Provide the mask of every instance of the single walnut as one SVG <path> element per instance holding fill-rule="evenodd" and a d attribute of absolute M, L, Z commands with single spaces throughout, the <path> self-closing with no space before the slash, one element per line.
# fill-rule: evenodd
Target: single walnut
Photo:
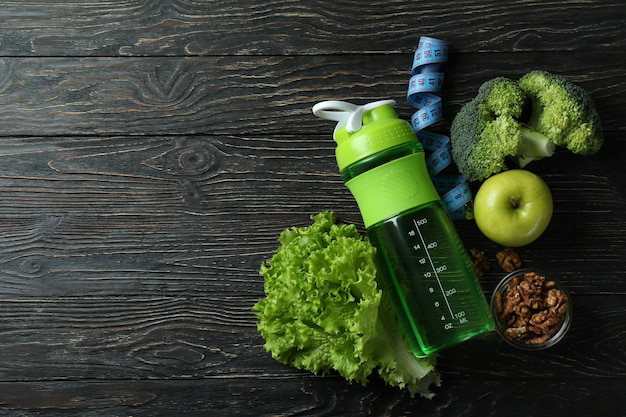
<path fill-rule="evenodd" d="M 506 272 L 513 272 L 521 267 L 522 263 L 520 256 L 511 248 L 505 246 L 501 251 L 497 252 L 496 257 L 498 263 L 502 269 Z"/>
<path fill-rule="evenodd" d="M 483 276 L 484 272 L 487 272 L 490 268 L 490 264 L 484 252 L 476 248 L 472 248 L 470 252 L 470 257 L 473 268 L 477 276 Z"/>

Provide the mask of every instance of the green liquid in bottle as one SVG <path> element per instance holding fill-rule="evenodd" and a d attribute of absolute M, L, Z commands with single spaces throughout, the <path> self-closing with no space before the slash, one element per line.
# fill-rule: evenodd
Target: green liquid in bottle
<path fill-rule="evenodd" d="M 434 202 L 415 210 L 409 211 L 368 228 L 368 238 L 378 250 L 379 269 L 384 289 L 390 294 L 414 354 L 420 358 L 493 329 L 493 321 L 486 300 L 474 273 L 471 264 L 454 226 L 439 202 Z"/>

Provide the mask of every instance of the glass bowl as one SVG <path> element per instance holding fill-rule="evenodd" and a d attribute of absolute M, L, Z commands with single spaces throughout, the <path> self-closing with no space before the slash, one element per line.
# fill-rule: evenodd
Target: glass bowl
<path fill-rule="evenodd" d="M 490 303 L 498 334 L 508 343 L 518 348 L 526 350 L 538 350 L 547 348 L 554 345 L 564 337 L 571 325 L 573 309 L 569 293 L 559 280 L 540 270 L 529 268 L 525 268 L 510 273 L 503 278 L 494 290 Z"/>

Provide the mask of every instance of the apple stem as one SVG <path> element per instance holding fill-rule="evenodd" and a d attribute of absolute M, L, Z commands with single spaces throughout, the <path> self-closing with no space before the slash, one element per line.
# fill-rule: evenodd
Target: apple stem
<path fill-rule="evenodd" d="M 510 200 L 511 206 L 515 209 L 519 207 L 519 202 L 517 198 L 515 197 L 511 197 Z"/>

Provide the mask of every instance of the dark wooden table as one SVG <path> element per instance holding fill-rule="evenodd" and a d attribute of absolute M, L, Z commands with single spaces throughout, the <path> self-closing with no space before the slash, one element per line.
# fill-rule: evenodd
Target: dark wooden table
<path fill-rule="evenodd" d="M 305 1 L 64 1 L 27 0 L 3 2 L 0 19 L 0 415 L 13 416 L 557 416 L 622 416 L 626 387 L 626 151 L 624 115 L 626 108 L 626 6 L 622 0 L 598 1 Z M 535 67 L 563 74 L 589 91 L 599 108 L 607 143 L 597 155 L 582 158 L 564 151 L 531 166 L 552 188 L 555 201 L 554 221 L 541 239 L 519 251 L 527 266 L 541 266 L 560 276 L 571 291 L 575 310 L 572 328 L 560 345 L 537 354 L 517 351 L 492 336 L 466 343 L 442 353 L 437 366 L 444 381 L 433 400 L 414 398 L 373 378 L 369 386 L 352 385 L 335 375 L 320 377 L 276 363 L 264 350 L 251 308 L 264 293 L 258 266 L 276 249 L 278 233 L 288 227 L 310 224 L 309 215 L 331 209 L 345 220 L 360 223 L 357 208 L 337 173 L 330 124 L 311 115 L 312 104 L 330 98 L 362 103 L 385 98 L 396 98 L 400 115 L 407 119 L 413 111 L 404 99 L 413 55 L 420 35 L 448 40 L 452 54 L 445 68 L 444 121 L 437 127 L 445 132 L 453 116 L 485 80 L 499 75 L 516 78 Z M 472 222 L 457 223 L 466 247 L 479 247 L 492 257 L 498 247 L 482 237 Z M 488 295 L 501 275 L 496 266 L 481 279 Z"/>

